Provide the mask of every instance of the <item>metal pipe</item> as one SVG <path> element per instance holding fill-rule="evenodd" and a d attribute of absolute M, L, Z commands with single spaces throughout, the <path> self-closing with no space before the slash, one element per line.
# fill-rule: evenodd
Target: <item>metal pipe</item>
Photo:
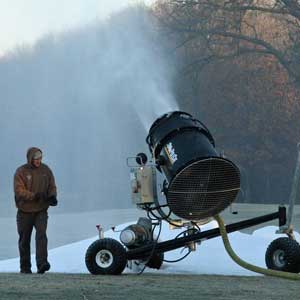
<path fill-rule="evenodd" d="M 295 170 L 291 191 L 289 199 L 289 204 L 287 216 L 287 221 L 285 225 L 284 226 L 280 226 L 276 233 L 285 233 L 292 238 L 295 239 L 293 232 L 292 223 L 293 214 L 294 210 L 294 207 L 298 192 L 299 188 L 300 174 L 300 143 L 297 144 L 298 155 Z"/>

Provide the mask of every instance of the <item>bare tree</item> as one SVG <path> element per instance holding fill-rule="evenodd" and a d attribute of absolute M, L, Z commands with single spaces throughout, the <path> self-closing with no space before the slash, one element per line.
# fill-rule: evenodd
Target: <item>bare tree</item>
<path fill-rule="evenodd" d="M 300 83 L 300 0 L 170 0 L 160 2 L 160 11 L 164 11 L 162 20 L 169 33 L 176 37 L 176 50 L 184 47 L 189 49 L 190 64 L 186 66 L 187 70 L 196 67 L 200 68 L 213 61 L 236 58 L 245 55 L 255 54 L 273 57 L 287 72 L 291 80 Z"/>

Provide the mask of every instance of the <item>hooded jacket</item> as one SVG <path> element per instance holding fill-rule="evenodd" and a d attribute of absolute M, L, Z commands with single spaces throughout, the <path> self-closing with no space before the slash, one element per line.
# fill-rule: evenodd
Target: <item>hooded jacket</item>
<path fill-rule="evenodd" d="M 45 193 L 49 197 L 53 196 L 57 196 L 57 193 L 54 176 L 51 170 L 47 165 L 42 163 L 38 168 L 32 165 L 33 156 L 36 151 L 42 152 L 39 148 L 33 147 L 28 149 L 27 154 L 27 163 L 18 168 L 15 173 L 14 178 L 14 183 L 15 203 L 17 208 L 25 212 L 36 212 L 48 209 L 49 205 L 47 202 L 42 199 L 36 199 L 36 193 Z"/>

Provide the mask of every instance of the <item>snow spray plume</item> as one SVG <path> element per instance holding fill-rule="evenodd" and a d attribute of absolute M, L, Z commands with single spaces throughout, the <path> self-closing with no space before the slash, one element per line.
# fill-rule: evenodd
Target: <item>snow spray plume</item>
<path fill-rule="evenodd" d="M 26 148 L 32 145 L 37 145 L 43 150 L 45 163 L 49 164 L 55 173 L 60 197 L 60 206 L 56 211 L 88 210 L 102 208 L 120 208 L 130 206 L 129 171 L 126 165 L 126 158 L 135 154 L 141 149 L 146 149 L 145 138 L 149 126 L 156 117 L 164 112 L 178 109 L 170 92 L 172 76 L 164 57 L 164 50 L 160 48 L 159 37 L 155 28 L 155 23 L 144 7 L 127 8 L 103 23 L 97 22 L 76 30 L 57 35 L 49 35 L 38 41 L 34 47 L 18 49 L 0 62 L 1 108 L 2 113 L 0 138 L 1 142 L 1 194 L 5 201 L 0 201 L 9 205 L 1 210 L 7 212 L 9 208 L 14 213 L 12 189 L 13 172 L 17 166 L 24 162 Z"/>

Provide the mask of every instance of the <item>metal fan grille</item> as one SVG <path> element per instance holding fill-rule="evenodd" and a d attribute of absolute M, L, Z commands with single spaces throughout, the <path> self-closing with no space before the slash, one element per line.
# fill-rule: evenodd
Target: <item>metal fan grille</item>
<path fill-rule="evenodd" d="M 214 216 L 215 215 L 223 210 L 233 202 L 240 188 L 240 173 L 236 166 L 228 160 L 220 158 L 210 158 L 197 161 L 187 166 L 173 178 L 169 186 L 167 196 L 168 205 L 173 213 L 182 218 L 190 220 L 199 220 Z"/>

